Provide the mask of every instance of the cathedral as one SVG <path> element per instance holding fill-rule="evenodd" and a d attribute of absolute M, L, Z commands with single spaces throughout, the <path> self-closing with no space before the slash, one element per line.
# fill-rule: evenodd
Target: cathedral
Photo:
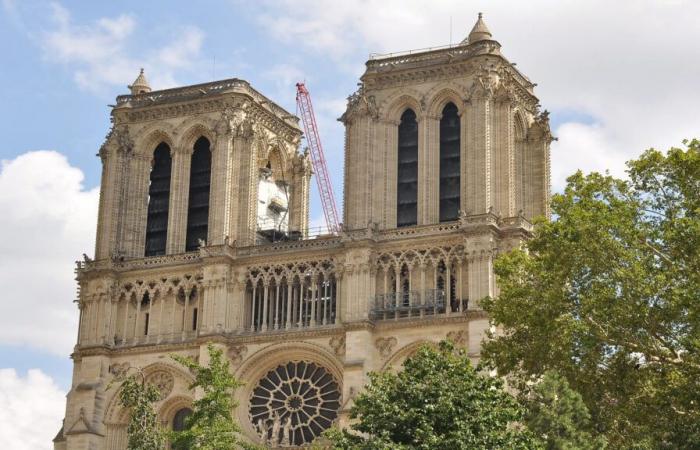
<path fill-rule="evenodd" d="M 235 78 L 164 90 L 151 90 L 143 71 L 129 88 L 130 94 L 118 96 L 111 112 L 112 127 L 99 152 L 102 170 L 95 254 L 77 264 L 79 323 L 72 380 L 63 425 L 54 440 L 54 450 L 126 450 L 128 412 L 119 405 L 119 379 L 137 369 L 161 392 L 156 407 L 163 427 L 180 430 L 198 393 L 188 388 L 193 376 L 169 356 L 175 353 L 208 362 L 207 343 L 223 349 L 236 376 L 246 384 L 234 394 L 240 406 L 234 411 L 247 440 L 271 448 L 297 448 L 307 445 L 334 423 L 346 425 L 350 407 L 371 371 L 394 370 L 421 345 L 450 338 L 476 361 L 489 323 L 479 300 L 498 293 L 493 270 L 494 257 L 518 246 L 532 234 L 532 218 L 549 215 L 549 121 L 533 92 L 535 85 L 501 54 L 501 48 L 480 16 L 468 36 L 457 45 L 385 55 L 372 55 L 340 121 L 345 125 L 343 214 L 341 231 L 316 236 L 309 232 L 309 185 L 313 170 L 309 154 L 302 148 L 300 120 L 242 80 Z"/>

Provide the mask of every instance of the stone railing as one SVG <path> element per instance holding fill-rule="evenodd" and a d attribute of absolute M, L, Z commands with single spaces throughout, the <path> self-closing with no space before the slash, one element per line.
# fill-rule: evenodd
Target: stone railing
<path fill-rule="evenodd" d="M 299 118 L 291 114 L 287 111 L 253 88 L 247 81 L 234 78 L 228 79 L 178 88 L 160 90 L 147 93 L 132 95 L 121 95 L 116 98 L 117 106 L 129 104 L 134 107 L 143 107 L 152 106 L 158 104 L 178 102 L 202 98 L 202 96 L 223 93 L 229 91 L 238 91 L 243 92 L 251 96 L 253 100 L 262 105 L 266 106 L 276 115 L 298 127 Z"/>
<path fill-rule="evenodd" d="M 143 269 L 195 262 L 200 260 L 201 256 L 199 250 L 191 252 L 167 255 L 163 255 L 135 258 L 104 259 L 96 261 L 92 260 L 76 261 L 77 271 L 83 271 L 106 270 L 130 270 Z"/>
<path fill-rule="evenodd" d="M 406 318 L 413 318 L 465 312 L 468 308 L 468 299 L 452 299 L 448 305 L 445 291 L 441 289 L 428 289 L 422 292 L 417 290 L 379 294 L 370 299 L 370 318 L 374 320 L 386 320 Z"/>

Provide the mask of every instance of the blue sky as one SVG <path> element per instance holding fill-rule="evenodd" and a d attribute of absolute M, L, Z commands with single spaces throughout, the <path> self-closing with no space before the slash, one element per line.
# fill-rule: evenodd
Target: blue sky
<path fill-rule="evenodd" d="M 305 80 L 311 91 L 338 203 L 342 203 L 342 125 L 335 120 L 343 113 L 346 97 L 354 91 L 368 54 L 443 45 L 456 41 L 466 36 L 480 10 L 507 57 L 535 82 L 543 107 L 551 111 L 552 127 L 559 140 L 552 145 L 553 190 L 562 189 L 565 176 L 578 168 L 624 174 L 624 162 L 651 146 L 667 148 L 700 133 L 697 106 L 700 102 L 700 30 L 695 22 L 700 15 L 700 2 L 685 0 L 564 1 L 448 0 L 373 0 L 151 1 L 92 2 L 88 1 L 0 0 L 0 135 L 4 137 L 0 150 L 0 232 L 12 238 L 0 241 L 0 284 L 4 289 L 0 319 L 0 401 L 17 406 L 0 411 L 0 448 L 48 448 L 48 438 L 38 434 L 35 442 L 10 441 L 11 433 L 24 427 L 42 428 L 52 435 L 59 427 L 65 392 L 69 389 L 72 366 L 69 356 L 77 332 L 73 263 L 83 252 L 92 255 L 100 166 L 97 152 L 109 128 L 109 106 L 144 67 L 154 89 L 234 77 L 242 78 L 284 107 L 295 112 L 295 82 Z M 316 190 L 312 194 L 312 221 L 322 220 Z M 37 425 L 37 412 L 30 407 L 40 408 L 44 422 Z"/>

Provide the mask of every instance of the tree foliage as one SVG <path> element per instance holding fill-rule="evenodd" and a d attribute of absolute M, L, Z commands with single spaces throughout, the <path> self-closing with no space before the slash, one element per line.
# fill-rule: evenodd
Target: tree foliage
<path fill-rule="evenodd" d="M 171 357 L 192 372 L 195 379 L 189 389 L 200 389 L 203 395 L 192 403 L 192 413 L 185 420 L 185 430 L 172 433 L 173 448 L 188 448 L 206 450 L 225 450 L 241 448 L 252 449 L 256 447 L 249 444 L 240 435 L 240 426 L 233 420 L 233 411 L 238 405 L 233 398 L 234 391 L 243 385 L 230 372 L 228 360 L 223 356 L 223 351 L 211 344 L 208 345 L 209 363 L 206 367 L 201 365 L 192 358 L 175 355 Z"/>
<path fill-rule="evenodd" d="M 483 301 L 483 306 L 502 333 L 484 345 L 483 356 L 502 374 L 508 374 L 520 389 L 553 368 L 583 397 L 598 431 L 604 434 L 613 448 L 687 448 L 700 443 L 700 141 L 692 140 L 682 149 L 674 148 L 665 153 L 649 149 L 639 159 L 628 162 L 628 181 L 597 173 L 572 175 L 563 194 L 552 196 L 553 222 L 539 222 L 534 238 L 527 243 L 527 251 L 515 251 L 500 257 L 495 266 L 500 288 L 499 298 Z"/>
<path fill-rule="evenodd" d="M 350 414 L 356 421 L 351 427 L 352 431 L 332 429 L 324 435 L 338 449 L 498 449 L 538 448 L 528 431 L 516 425 L 523 417 L 523 410 L 515 398 L 505 391 L 501 379 L 478 373 L 463 350 L 456 351 L 450 342 L 441 342 L 438 349 L 425 345 L 413 356 L 407 359 L 401 372 L 395 373 L 389 371 L 369 374 L 370 382 L 356 398 Z"/>
<path fill-rule="evenodd" d="M 159 398 L 159 392 L 156 387 L 145 382 L 143 374 L 139 373 L 128 376 L 124 379 L 119 392 L 119 397 L 121 405 L 130 411 L 127 433 L 128 438 L 127 449 L 132 450 L 161 450 L 165 447 L 166 436 L 159 423 L 153 405 Z"/>
<path fill-rule="evenodd" d="M 524 422 L 531 431 L 543 442 L 547 450 L 593 450 L 604 449 L 607 445 L 603 436 L 595 436 L 591 431 L 591 421 L 590 414 L 579 393 L 571 389 L 566 379 L 555 372 L 550 371 L 545 373 L 541 380 L 521 395 L 522 401 L 526 409 Z"/>

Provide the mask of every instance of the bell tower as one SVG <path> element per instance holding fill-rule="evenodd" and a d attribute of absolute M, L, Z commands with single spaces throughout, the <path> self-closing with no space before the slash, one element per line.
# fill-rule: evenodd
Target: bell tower
<path fill-rule="evenodd" d="M 549 144 L 551 140 L 546 112 L 542 113 L 533 92 L 534 84 L 503 56 L 500 44 L 493 38 L 481 14 L 469 35 L 457 45 L 412 52 L 370 56 L 359 90 L 350 97 L 347 110 L 341 119 L 346 127 L 345 206 L 344 224 L 351 229 L 362 228 L 373 222 L 382 229 L 449 222 L 463 216 L 491 213 L 503 217 L 522 216 L 527 219 L 549 215 Z"/>

